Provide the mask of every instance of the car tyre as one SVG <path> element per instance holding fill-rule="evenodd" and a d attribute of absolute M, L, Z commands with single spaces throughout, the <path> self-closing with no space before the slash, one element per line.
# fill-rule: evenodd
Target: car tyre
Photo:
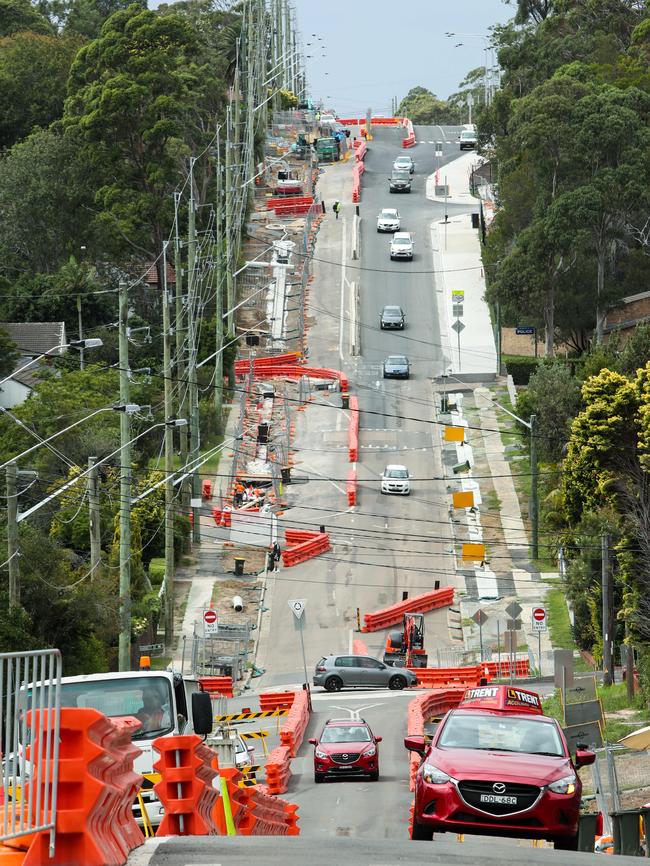
<path fill-rule="evenodd" d="M 330 692 L 340 691 L 343 685 L 342 679 L 338 676 L 329 676 L 326 680 L 324 685 L 326 690 Z"/>
<path fill-rule="evenodd" d="M 323 783 L 324 779 L 324 775 L 322 773 L 314 772 L 314 782 L 317 784 Z"/>
<path fill-rule="evenodd" d="M 392 690 L 402 690 L 407 687 L 407 683 L 405 677 L 399 675 L 395 675 L 390 678 L 388 685 L 388 688 Z"/>
<path fill-rule="evenodd" d="M 412 840 L 433 841 L 433 828 L 422 824 L 417 821 L 414 814 L 411 838 Z"/>
<path fill-rule="evenodd" d="M 558 850 L 577 851 L 578 847 L 578 835 L 571 837 L 565 837 L 554 840 L 554 849 Z"/>
<path fill-rule="evenodd" d="M 369 777 L 370 781 L 377 782 L 379 779 L 379 771 L 377 770 L 369 775 Z"/>

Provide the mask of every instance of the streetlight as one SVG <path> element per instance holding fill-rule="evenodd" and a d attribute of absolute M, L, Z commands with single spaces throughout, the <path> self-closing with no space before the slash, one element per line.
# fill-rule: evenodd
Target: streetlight
<path fill-rule="evenodd" d="M 0 382 L 1 385 L 21 372 L 27 369 L 45 357 L 50 356 L 50 354 L 59 350 L 70 348 L 75 348 L 81 350 L 103 346 L 103 341 L 99 338 L 88 338 L 90 339 L 75 340 L 63 345 L 57 345 L 33 358 L 27 363 L 4 378 Z"/>
<path fill-rule="evenodd" d="M 474 38 L 481 39 L 485 42 L 484 49 L 485 54 L 484 71 L 484 96 L 485 104 L 489 105 L 489 92 L 490 86 L 488 82 L 488 72 L 491 76 L 492 69 L 488 70 L 488 51 L 492 52 L 493 46 L 490 41 L 490 37 L 483 34 L 474 34 L 464 33 L 446 32 L 445 36 L 449 38 L 454 36 L 464 38 Z M 462 41 L 454 47 L 459 47 L 463 45 Z"/>

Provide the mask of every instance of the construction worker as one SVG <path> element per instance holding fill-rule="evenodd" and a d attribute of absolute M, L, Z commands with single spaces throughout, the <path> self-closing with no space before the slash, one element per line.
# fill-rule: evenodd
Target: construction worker
<path fill-rule="evenodd" d="M 278 573 L 278 566 L 281 556 L 281 549 L 279 544 L 276 540 L 272 546 L 272 557 L 274 568 L 273 567 L 274 573 Z"/>
<path fill-rule="evenodd" d="M 333 205 L 333 211 L 335 214 L 337 220 L 338 220 L 340 209 L 340 201 L 336 200 Z"/>

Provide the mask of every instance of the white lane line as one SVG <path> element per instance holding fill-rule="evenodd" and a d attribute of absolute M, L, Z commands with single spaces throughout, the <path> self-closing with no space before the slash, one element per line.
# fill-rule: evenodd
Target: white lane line
<path fill-rule="evenodd" d="M 340 296 L 339 338 L 339 353 L 341 361 L 344 361 L 343 346 L 344 318 L 345 300 L 345 287 L 347 282 L 345 270 L 346 264 L 346 219 L 342 217 L 341 229 L 342 233 L 341 246 L 341 273 Z"/>
<path fill-rule="evenodd" d="M 447 142 L 447 139 L 444 131 L 442 127 L 443 126 L 437 126 L 436 129 L 437 127 L 440 131 L 442 138 L 444 142 Z"/>

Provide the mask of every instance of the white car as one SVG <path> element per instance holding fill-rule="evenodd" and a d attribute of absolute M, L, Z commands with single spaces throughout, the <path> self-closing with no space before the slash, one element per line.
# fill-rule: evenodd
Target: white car
<path fill-rule="evenodd" d="M 381 494 L 387 494 L 410 495 L 410 474 L 405 466 L 397 464 L 391 464 L 386 466 L 382 475 L 381 482 Z"/>
<path fill-rule="evenodd" d="M 405 155 L 399 155 L 395 160 L 393 166 L 393 170 L 398 171 L 407 171 L 411 174 L 413 174 L 415 170 L 415 164 L 411 156 Z"/>
<path fill-rule="evenodd" d="M 413 260 L 413 240 L 412 235 L 408 232 L 396 232 L 393 236 L 390 245 L 390 256 L 391 260 L 398 259 L 402 259 Z"/>
<path fill-rule="evenodd" d="M 328 123 L 336 123 L 336 118 L 334 114 L 321 114 L 319 123 L 323 124 Z"/>
<path fill-rule="evenodd" d="M 377 232 L 396 232 L 400 230 L 401 221 L 399 211 L 394 208 L 383 208 L 377 218 Z"/>
<path fill-rule="evenodd" d="M 467 149 L 474 149 L 477 145 L 477 136 L 475 131 L 469 130 L 465 130 L 461 132 L 459 140 L 459 148 L 461 151 Z"/>

